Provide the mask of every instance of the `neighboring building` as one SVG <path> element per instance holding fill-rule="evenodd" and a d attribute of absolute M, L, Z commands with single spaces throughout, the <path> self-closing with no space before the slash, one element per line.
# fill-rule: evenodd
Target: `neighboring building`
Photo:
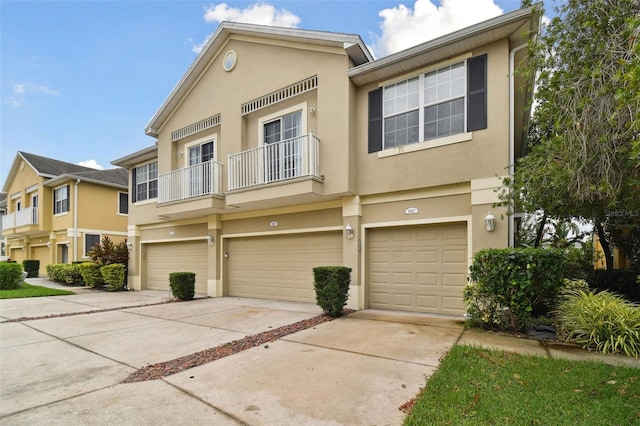
<path fill-rule="evenodd" d="M 528 121 L 531 86 L 513 70 L 527 59 L 527 42 L 537 34 L 540 16 L 534 8 L 515 11 L 375 61 L 360 37 L 353 35 L 223 22 L 145 128 L 148 135 L 157 138 L 156 145 L 111 162 L 130 170 L 131 196 L 128 237 L 131 244 L 128 284 L 135 289 L 168 289 L 168 273 L 176 271 L 196 272 L 196 292 L 213 296 L 241 296 L 315 303 L 312 268 L 321 265 L 343 265 L 352 268 L 349 307 L 390 309 L 461 315 L 465 311 L 462 294 L 473 253 L 484 247 L 506 247 L 512 238 L 512 222 L 493 206 L 501 180 L 520 153 Z M 491 211 L 495 217 L 495 230 L 488 232 L 485 219 Z"/>
<path fill-rule="evenodd" d="M 98 170 L 23 152 L 18 152 L 2 190 L 7 193 L 7 207 L 2 219 L 2 234 L 5 239 L 7 256 L 19 262 L 26 259 L 40 259 L 40 274 L 46 274 L 46 264 L 69 262 L 88 259 L 87 251 L 104 237 L 108 236 L 117 242 L 126 239 L 128 207 L 128 172 L 123 169 Z"/>

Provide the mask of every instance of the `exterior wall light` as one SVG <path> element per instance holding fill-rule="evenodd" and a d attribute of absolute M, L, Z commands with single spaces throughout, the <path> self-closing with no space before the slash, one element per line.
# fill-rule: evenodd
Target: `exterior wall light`
<path fill-rule="evenodd" d="M 47 242 L 46 244 L 47 248 L 51 248 L 52 245 L 51 242 Z"/>
<path fill-rule="evenodd" d="M 65 241 L 64 244 L 68 247 L 70 247 L 71 243 L 70 241 Z"/>
<path fill-rule="evenodd" d="M 349 224 L 348 223 L 345 227 L 344 231 L 345 233 L 345 237 L 348 239 L 353 239 L 354 235 L 353 229 L 351 225 Z"/>
<path fill-rule="evenodd" d="M 126 248 L 127 246 L 128 250 L 132 250 L 133 248 L 133 244 L 131 242 L 127 241 L 126 244 Z"/>
<path fill-rule="evenodd" d="M 494 215 L 490 212 L 485 216 L 486 228 L 486 230 L 489 232 L 493 232 L 495 229 L 495 219 Z"/>
<path fill-rule="evenodd" d="M 213 246 L 214 244 L 214 239 L 212 235 L 208 235 L 207 237 L 207 241 L 209 245 Z"/>

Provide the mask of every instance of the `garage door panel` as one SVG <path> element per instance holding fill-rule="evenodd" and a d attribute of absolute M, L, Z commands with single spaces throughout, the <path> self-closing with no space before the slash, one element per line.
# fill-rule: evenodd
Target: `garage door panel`
<path fill-rule="evenodd" d="M 196 241 L 194 242 L 183 242 L 150 244 L 146 245 L 147 272 L 146 281 L 146 288 L 156 290 L 170 290 L 169 283 L 169 274 L 173 272 L 192 272 L 196 274 L 195 292 L 199 294 L 207 294 L 208 267 L 208 247 L 205 241 Z"/>
<path fill-rule="evenodd" d="M 228 243 L 229 259 L 227 267 L 229 296 L 251 297 L 315 303 L 315 291 L 313 287 L 313 266 L 342 265 L 342 236 L 340 232 L 300 235 L 289 235 L 230 239 Z"/>
<path fill-rule="evenodd" d="M 415 226 L 375 229 L 368 232 L 368 264 L 369 306 L 374 308 L 403 310 L 462 315 L 465 309 L 462 299 L 463 288 L 466 284 L 467 254 L 466 223 L 446 225 Z"/>

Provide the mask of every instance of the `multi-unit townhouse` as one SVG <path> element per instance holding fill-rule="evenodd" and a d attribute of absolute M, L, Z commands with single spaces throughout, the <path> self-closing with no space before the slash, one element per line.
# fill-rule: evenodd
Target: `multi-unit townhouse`
<path fill-rule="evenodd" d="M 186 271 L 196 272 L 196 292 L 213 296 L 241 296 L 315 303 L 312 268 L 321 265 L 343 265 L 352 268 L 349 307 L 403 310 L 459 315 L 465 312 L 462 295 L 472 254 L 483 247 L 507 247 L 513 237 L 513 221 L 494 205 L 502 177 L 508 175 L 515 158 L 520 155 L 529 113 L 527 105 L 533 87 L 515 71 L 527 58 L 527 42 L 538 33 L 539 10 L 530 7 L 506 14 L 375 61 L 360 37 L 354 35 L 223 22 L 147 125 L 145 133 L 157 139 L 153 146 L 111 162 L 130 171 L 131 192 L 128 237 L 131 244 L 128 284 L 135 289 L 167 289 L 169 272 Z"/>
<path fill-rule="evenodd" d="M 69 263 L 73 261 L 88 260 L 87 252 L 106 235 L 117 242 L 126 239 L 128 219 L 128 172 L 122 168 L 99 170 L 24 152 L 17 152 L 3 188 L 7 195 L 6 211 L 2 217 L 2 233 L 6 244 L 5 253 L 13 260 L 36 259 L 40 261 L 40 275 L 46 274 L 46 265 L 54 263 Z"/>

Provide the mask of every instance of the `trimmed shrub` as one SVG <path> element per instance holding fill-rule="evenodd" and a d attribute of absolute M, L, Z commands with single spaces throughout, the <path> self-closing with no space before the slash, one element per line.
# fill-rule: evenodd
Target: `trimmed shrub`
<path fill-rule="evenodd" d="M 28 273 L 27 277 L 30 278 L 37 277 L 39 276 L 39 272 L 40 262 L 39 260 L 25 260 L 22 262 L 24 271 Z"/>
<path fill-rule="evenodd" d="M 183 300 L 190 300 L 194 298 L 195 292 L 195 273 L 189 272 L 174 272 L 169 274 L 169 279 L 172 295 L 178 299 Z"/>
<path fill-rule="evenodd" d="M 589 283 L 591 288 L 602 291 L 607 290 L 620 295 L 635 303 L 640 303 L 640 283 L 637 282 L 637 277 L 640 271 L 632 269 L 622 269 L 609 271 L 601 269 L 598 269 L 591 272 L 586 279 Z"/>
<path fill-rule="evenodd" d="M 520 331 L 532 322 L 533 318 L 549 314 L 556 304 L 560 290 L 564 284 L 563 276 L 566 259 L 563 250 L 544 248 L 507 248 L 503 249 L 485 249 L 477 252 L 470 268 L 469 283 L 464 290 L 464 300 L 467 305 L 467 318 L 472 325 L 485 328 L 496 328 L 504 330 Z"/>
<path fill-rule="evenodd" d="M 125 269 L 124 265 L 116 263 L 103 266 L 100 269 L 101 274 L 106 285 L 109 291 L 119 291 L 124 289 L 125 281 Z"/>
<path fill-rule="evenodd" d="M 94 287 L 101 286 L 104 282 L 101 271 L 101 267 L 97 263 L 89 262 L 84 262 L 79 265 L 80 272 L 82 276 L 83 280 L 87 286 Z"/>
<path fill-rule="evenodd" d="M 640 306 L 629 302 L 614 293 L 607 291 L 598 292 L 578 290 L 567 295 L 566 299 L 559 305 L 555 313 L 561 335 L 565 335 L 566 341 L 577 343 L 585 349 L 594 350 L 607 354 L 624 354 L 628 356 L 638 358 L 640 354 Z"/>
<path fill-rule="evenodd" d="M 343 266 L 322 266 L 313 268 L 314 280 L 314 287 L 316 294 L 317 305 L 321 307 L 326 314 L 333 317 L 338 317 L 342 315 L 343 309 L 347 302 L 350 282 L 350 274 L 353 269 Z"/>
<path fill-rule="evenodd" d="M 47 264 L 46 267 L 47 274 L 50 280 L 54 281 L 55 282 L 64 282 L 64 280 L 62 274 L 62 270 L 63 264 Z"/>
<path fill-rule="evenodd" d="M 0 290 L 5 290 L 18 289 L 22 281 L 22 267 L 20 264 L 13 262 L 0 262 Z"/>
<path fill-rule="evenodd" d="M 65 285 L 80 286 L 84 284 L 81 272 L 78 264 L 50 264 L 46 267 L 48 276 L 51 280 Z"/>

